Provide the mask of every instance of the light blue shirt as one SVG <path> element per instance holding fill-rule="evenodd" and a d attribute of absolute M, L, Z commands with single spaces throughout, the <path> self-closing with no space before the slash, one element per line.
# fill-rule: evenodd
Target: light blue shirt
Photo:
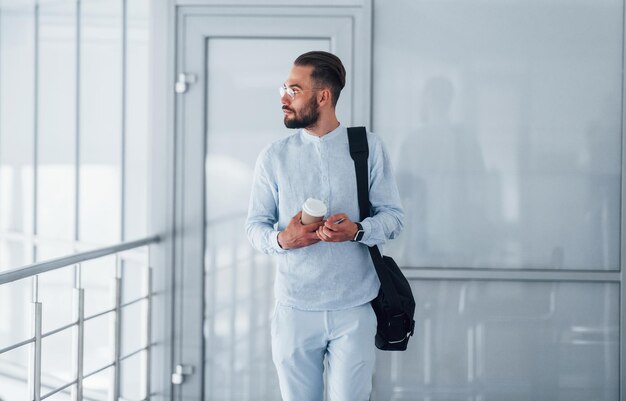
<path fill-rule="evenodd" d="M 361 221 L 365 234 L 360 242 L 319 242 L 307 247 L 285 250 L 280 247 L 277 241 L 278 233 L 286 228 L 292 217 L 298 213 L 308 197 L 321 199 L 329 207 L 326 217 L 343 212 L 354 222 L 360 222 L 354 162 L 350 156 L 347 129 L 340 126 L 322 137 L 315 136 L 302 129 L 296 130 L 294 134 L 273 143 L 261 151 L 256 164 L 246 227 L 247 235 L 253 247 L 267 254 L 277 255 L 278 263 L 275 284 L 275 297 L 281 304 L 304 310 L 340 310 L 364 304 L 377 297 L 380 284 L 366 246 L 380 245 L 397 236 L 402 231 L 404 214 L 387 152 L 380 138 L 372 133 L 368 133 L 369 153 L 369 197 L 373 216 Z"/>

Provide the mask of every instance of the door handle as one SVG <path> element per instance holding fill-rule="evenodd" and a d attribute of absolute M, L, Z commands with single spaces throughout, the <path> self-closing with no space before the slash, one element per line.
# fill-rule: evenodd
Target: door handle
<path fill-rule="evenodd" d="M 181 73 L 178 75 L 178 79 L 176 83 L 175 88 L 176 93 L 182 94 L 186 92 L 188 88 L 188 84 L 191 84 L 196 82 L 196 76 L 195 74 L 187 73 Z"/>
<path fill-rule="evenodd" d="M 190 365 L 182 365 L 180 364 L 176 366 L 175 371 L 172 375 L 172 383 L 175 384 L 181 384 L 185 381 L 185 377 L 193 374 L 194 372 L 194 367 Z"/>

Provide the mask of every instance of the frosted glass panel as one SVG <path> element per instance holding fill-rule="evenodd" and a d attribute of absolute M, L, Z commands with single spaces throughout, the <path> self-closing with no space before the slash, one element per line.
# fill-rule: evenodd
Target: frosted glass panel
<path fill-rule="evenodd" d="M 30 244 L 21 240 L 13 240 L 9 239 L 5 240 L 0 239 L 0 272 L 6 270 L 12 269 L 26 265 L 30 263 L 32 259 L 32 248 Z"/>
<path fill-rule="evenodd" d="M 584 269 L 618 269 L 620 236 L 621 110 L 623 23 L 623 2 L 618 0 L 565 2 L 561 1 L 497 1 L 453 1 L 401 0 L 393 2 L 375 2 L 373 129 L 388 139 L 404 205 L 407 211 L 406 231 L 392 246 L 401 264 L 410 266 Z"/>
<path fill-rule="evenodd" d="M 49 387 L 44 393 L 72 381 L 72 358 L 67 356 L 72 354 L 72 330 L 65 330 L 58 333 L 42 338 L 42 381 L 44 381 L 43 377 L 46 377 L 47 387 Z"/>
<path fill-rule="evenodd" d="M 26 346 L 21 347 L 0 355 L 0 367 L 3 371 L 11 374 L 4 374 L 0 375 L 0 398 L 4 401 L 20 401 L 28 399 L 28 384 L 29 348 Z"/>
<path fill-rule="evenodd" d="M 50 271 L 39 275 L 38 284 L 38 298 L 42 305 L 42 328 L 43 332 L 50 331 L 73 322 L 73 293 L 75 273 L 74 265 L 70 265 L 59 269 Z M 53 259 L 73 254 L 72 248 L 52 245 L 41 245 L 36 247 L 37 253 L 37 262 L 47 261 Z"/>
<path fill-rule="evenodd" d="M 568 401 L 619 400 L 619 284 L 425 281 L 411 283 L 417 302 L 415 335 L 404 353 L 378 352 L 374 387 L 376 401 L 426 401 L 479 400 L 492 401 L 533 400 Z"/>
<path fill-rule="evenodd" d="M 145 351 L 143 351 L 121 362 L 120 386 L 121 388 L 121 394 L 124 399 L 133 400 L 142 400 L 146 399 L 145 382 L 146 379 L 142 369 L 145 365 L 145 360 L 146 356 Z"/>
<path fill-rule="evenodd" d="M 111 327 L 115 318 L 113 313 L 109 313 L 102 316 L 89 320 L 85 323 L 84 352 L 84 372 L 87 374 L 97 370 L 105 366 L 113 361 L 113 352 L 112 345 L 114 341 L 112 337 L 112 332 Z"/>
<path fill-rule="evenodd" d="M 122 2 L 100 1 L 85 1 L 81 3 L 80 84 L 80 170 L 79 239 L 91 243 L 115 243 L 120 240 L 121 210 L 121 180 L 122 96 Z"/>
<path fill-rule="evenodd" d="M 31 297 L 32 279 L 28 278 L 0 286 L 0 348 L 4 348 L 28 339 L 31 335 L 32 317 L 31 313 L 32 309 Z"/>
<path fill-rule="evenodd" d="M 32 233 L 33 225 L 33 173 L 32 164 L 34 157 L 33 147 L 34 143 L 34 64 L 35 23 L 34 9 L 29 7 L 22 10 L 4 10 L 0 15 L 0 188 L 0 231 L 13 231 Z"/>
<path fill-rule="evenodd" d="M 112 367 L 104 370 L 84 380 L 84 390 L 85 398 L 89 398 L 98 401 L 104 401 L 113 398 L 111 386 L 114 370 Z"/>
<path fill-rule="evenodd" d="M 127 52 L 126 65 L 127 69 L 126 94 L 126 155 L 125 220 L 125 240 L 147 237 L 148 232 L 147 223 L 148 187 L 148 162 L 151 149 L 149 144 L 148 125 L 149 119 L 148 108 L 150 103 L 149 72 L 149 26 L 150 0 L 131 0 L 126 2 L 127 8 Z"/>
<path fill-rule="evenodd" d="M 328 40 L 258 39 L 208 39 L 208 117 L 206 175 L 206 214 L 205 299 L 206 311 L 204 333 L 206 342 L 205 400 L 250 400 L 267 401 L 280 399 L 276 374 L 271 358 L 269 322 L 274 303 L 273 296 L 274 260 L 251 249 L 244 230 L 254 165 L 260 149 L 273 141 L 291 133 L 284 126 L 278 89 L 285 80 L 295 58 L 302 53 L 314 49 L 329 50 Z"/>
<path fill-rule="evenodd" d="M 76 3 L 71 3 L 40 5 L 39 31 L 38 128 L 39 137 L 38 146 L 39 165 L 38 172 L 37 233 L 46 237 L 70 240 L 74 240 L 75 212 L 76 112 Z"/>

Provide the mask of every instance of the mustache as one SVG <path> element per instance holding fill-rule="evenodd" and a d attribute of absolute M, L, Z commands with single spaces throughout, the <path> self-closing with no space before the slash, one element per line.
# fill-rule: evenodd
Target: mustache
<path fill-rule="evenodd" d="M 289 111 L 294 112 L 294 110 L 286 106 L 282 106 L 282 110 L 285 110 Z"/>

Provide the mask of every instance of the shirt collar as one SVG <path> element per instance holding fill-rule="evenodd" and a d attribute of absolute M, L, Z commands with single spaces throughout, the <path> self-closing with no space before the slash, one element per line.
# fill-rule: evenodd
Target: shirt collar
<path fill-rule="evenodd" d="M 320 143 L 329 141 L 339 136 L 347 130 L 340 124 L 337 128 L 323 136 L 319 137 L 310 133 L 305 129 L 301 129 L 300 134 L 303 140 L 311 142 L 315 142 Z"/>

